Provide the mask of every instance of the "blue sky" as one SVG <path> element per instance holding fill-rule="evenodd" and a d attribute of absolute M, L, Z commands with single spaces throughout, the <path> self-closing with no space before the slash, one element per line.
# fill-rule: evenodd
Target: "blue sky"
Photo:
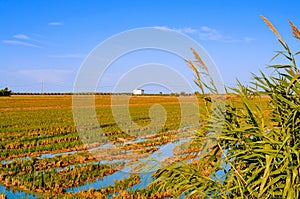
<path fill-rule="evenodd" d="M 202 45 L 214 61 L 217 66 L 225 85 L 234 86 L 236 77 L 246 84 L 251 80 L 251 72 L 257 73 L 260 69 L 266 71 L 266 66 L 274 54 L 274 50 L 280 50 L 280 46 L 273 34 L 260 18 L 261 13 L 272 22 L 292 48 L 299 51 L 299 44 L 293 40 L 287 20 L 291 20 L 300 28 L 299 7 L 300 1 L 275 1 L 271 2 L 255 0 L 251 1 L 181 0 L 142 0 L 138 1 L 120 0 L 84 0 L 0 0 L 0 70 L 1 74 L 0 88 L 7 86 L 15 92 L 41 92 L 43 82 L 45 92 L 63 92 L 72 91 L 76 75 L 86 56 L 100 43 L 112 36 L 121 32 L 136 28 L 149 27 L 156 27 L 173 29 L 187 35 Z M 193 77 L 192 73 L 182 60 L 167 54 L 154 51 L 148 51 L 140 53 L 133 53 L 113 64 L 99 83 L 98 91 L 111 91 L 119 78 L 127 71 L 139 64 L 153 62 L 167 64 L 188 78 L 192 85 Z M 160 89 L 148 87 L 148 92 L 158 92 Z"/>

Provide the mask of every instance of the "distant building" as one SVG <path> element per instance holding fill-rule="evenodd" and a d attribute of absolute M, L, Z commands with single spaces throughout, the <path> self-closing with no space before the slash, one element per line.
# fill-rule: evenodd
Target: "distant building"
<path fill-rule="evenodd" d="M 138 89 L 134 89 L 133 92 L 133 94 L 138 95 L 144 94 L 144 90 L 139 88 Z"/>

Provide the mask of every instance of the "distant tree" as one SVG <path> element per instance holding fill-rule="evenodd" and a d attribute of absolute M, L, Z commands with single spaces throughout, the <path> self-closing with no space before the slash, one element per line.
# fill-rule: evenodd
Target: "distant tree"
<path fill-rule="evenodd" d="M 7 88 L 9 87 L 5 87 L 5 88 L 0 90 L 0 96 L 10 96 L 12 92 L 12 91 Z"/>

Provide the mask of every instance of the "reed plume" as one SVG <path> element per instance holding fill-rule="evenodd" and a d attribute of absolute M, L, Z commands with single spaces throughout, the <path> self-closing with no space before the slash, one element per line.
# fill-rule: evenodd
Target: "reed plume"
<path fill-rule="evenodd" d="M 277 30 L 273 25 L 267 18 L 262 15 L 260 16 L 267 25 L 271 30 L 277 37 L 280 42 L 284 44 L 285 43 L 284 41 Z"/>
<path fill-rule="evenodd" d="M 294 37 L 300 40 L 300 32 L 298 28 L 289 20 L 289 23 L 292 29 L 292 31 L 294 35 Z"/>
<path fill-rule="evenodd" d="M 207 72 L 208 72 L 208 68 L 207 67 L 199 55 L 196 51 L 195 49 L 191 48 L 192 51 L 197 61 L 202 68 Z"/>

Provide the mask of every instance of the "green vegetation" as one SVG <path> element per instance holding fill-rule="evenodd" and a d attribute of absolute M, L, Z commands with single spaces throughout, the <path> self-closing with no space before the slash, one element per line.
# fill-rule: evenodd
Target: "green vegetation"
<path fill-rule="evenodd" d="M 203 158 L 195 159 L 192 163 L 184 162 L 167 165 L 155 173 L 156 180 L 150 185 L 153 191 L 162 192 L 170 191 L 176 196 L 183 194 L 192 198 L 300 198 L 300 192 L 300 118 L 300 76 L 294 56 L 300 53 L 293 54 L 288 46 L 268 19 L 261 17 L 276 35 L 284 51 L 279 51 L 272 60 L 279 56 L 285 57 L 288 62 L 283 64 L 270 65 L 274 75 L 267 77 L 262 71 L 259 76 L 254 75 L 253 87 L 245 87 L 239 81 L 237 88 L 231 89 L 236 97 L 226 100 L 226 109 L 222 108 L 222 103 L 214 106 L 207 114 L 204 126 L 195 137 L 195 143 L 199 145 L 205 144 L 209 146 L 200 150 L 198 157 L 204 154 Z M 209 75 L 199 55 L 194 51 L 197 62 L 187 61 L 196 74 L 196 82 L 202 92 L 204 87 L 210 90 L 213 94 L 217 95 L 213 84 L 205 84 L 201 79 L 203 72 Z M 295 39 L 300 39 L 300 31 L 290 22 Z M 204 96 L 206 107 L 211 107 L 215 99 Z M 262 90 L 267 96 L 260 95 Z M 268 98 L 269 104 L 263 102 Z M 208 149 L 207 154 L 204 149 Z"/>
<path fill-rule="evenodd" d="M 117 181 L 112 185 L 99 189 L 83 191 L 76 193 L 65 193 L 68 188 L 80 186 L 88 182 L 100 180 L 105 176 L 109 176 L 124 167 L 122 161 L 127 160 L 129 164 L 133 163 L 139 158 L 146 157 L 158 150 L 159 146 L 177 139 L 181 116 L 180 105 L 177 96 L 131 96 L 129 103 L 129 109 L 132 120 L 141 126 L 133 131 L 139 132 L 150 123 L 149 108 L 155 104 L 161 104 L 165 108 L 167 115 L 167 120 L 162 130 L 145 139 L 131 143 L 137 138 L 129 133 L 126 129 L 121 130 L 114 119 L 111 108 L 111 95 L 97 95 L 95 99 L 96 105 L 97 118 L 104 133 L 108 137 L 110 142 L 118 147 L 118 153 L 114 155 L 114 160 L 120 161 L 119 165 L 113 165 L 109 163 L 113 156 L 107 156 L 96 157 L 89 153 L 79 138 L 73 119 L 72 108 L 72 95 L 13 95 L 8 98 L 1 98 L 0 103 L 0 161 L 0 183 L 8 187 L 30 193 L 40 193 L 39 197 L 52 198 L 93 198 L 121 192 L 132 186 L 139 182 L 139 176 L 134 176 L 124 181 Z M 105 154 L 105 150 L 97 150 L 98 154 Z"/>
<path fill-rule="evenodd" d="M 0 160 L 26 156 L 30 155 L 39 155 L 45 153 L 54 153 L 65 152 L 75 150 L 83 150 L 84 148 L 80 140 L 73 121 L 71 101 L 71 96 L 63 96 L 14 96 L 0 101 L 0 153 Z M 176 97 L 132 97 L 130 104 L 130 112 L 133 121 L 140 125 L 145 126 L 150 122 L 150 118 L 148 114 L 150 107 L 157 103 L 163 104 L 167 111 L 167 121 L 161 132 L 158 132 L 158 138 L 168 134 L 170 139 L 171 133 L 166 131 L 177 130 L 180 124 L 180 106 Z M 136 139 L 126 132 L 121 130 L 116 123 L 113 117 L 110 106 L 110 96 L 96 96 L 96 110 L 98 119 L 101 127 L 105 134 L 112 142 L 121 143 L 127 140 Z M 146 142 L 153 142 L 152 139 Z"/>
<path fill-rule="evenodd" d="M 129 110 L 132 121 L 139 125 L 136 129 L 120 129 L 115 120 L 111 108 L 112 94 L 100 94 L 95 96 L 95 107 L 98 121 L 104 134 L 117 149 L 111 154 L 107 153 L 111 148 L 98 149 L 97 143 L 93 143 L 95 153 L 90 154 L 80 139 L 74 123 L 72 111 L 72 95 L 14 95 L 0 99 L 0 162 L 0 183 L 8 187 L 30 193 L 40 193 L 36 197 L 47 198 L 104 198 L 109 196 L 116 198 L 163 198 L 184 196 L 191 198 L 300 198 L 300 133 L 300 76 L 294 56 L 300 52 L 293 54 L 286 43 L 268 19 L 262 17 L 277 37 L 283 48 L 272 60 L 281 55 L 287 59 L 288 63 L 271 65 L 272 75 L 268 77 L 263 73 L 253 76 L 252 87 L 244 86 L 237 81 L 237 88 L 226 88 L 228 93 L 224 95 L 218 93 L 214 82 L 200 56 L 193 50 L 196 61 L 186 61 L 195 74 L 195 82 L 201 91 L 196 93 L 199 99 L 201 127 L 189 144 L 180 144 L 172 150 L 175 155 L 161 162 L 161 168 L 153 173 L 154 180 L 144 188 L 136 190 L 129 188 L 142 181 L 140 174 L 132 174 L 126 178 L 115 180 L 114 184 L 95 189 L 91 188 L 73 193 L 67 189 L 80 186 L 100 180 L 136 163 L 139 158 L 144 158 L 159 150 L 159 146 L 178 140 L 182 135 L 179 128 L 181 124 L 181 105 L 177 97 L 171 95 L 149 96 L 131 96 L 129 103 Z M 154 104 L 160 104 L 166 109 L 167 121 L 159 132 L 155 126 L 149 129 L 147 125 L 151 122 L 149 111 Z M 145 130 L 156 133 L 139 140 L 138 133 Z M 290 22 L 294 36 L 300 40 L 300 33 L 294 24 Z M 12 93 L 6 87 L 0 93 Z M 210 90 L 211 95 L 204 94 L 206 90 Z M 119 106 L 126 108 L 127 104 Z M 209 79 L 208 83 L 202 79 Z M 0 193 L 0 198 L 5 196 Z"/>
<path fill-rule="evenodd" d="M 12 92 L 12 91 L 8 89 L 8 87 L 5 88 L 0 90 L 0 96 L 10 96 Z"/>

